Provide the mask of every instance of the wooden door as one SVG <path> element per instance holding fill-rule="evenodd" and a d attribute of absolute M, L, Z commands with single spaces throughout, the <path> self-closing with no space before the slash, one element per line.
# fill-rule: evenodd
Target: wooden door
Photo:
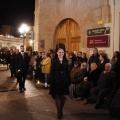
<path fill-rule="evenodd" d="M 72 52 L 75 51 L 79 51 L 80 49 L 80 29 L 78 25 L 74 20 L 70 19 L 65 19 L 67 20 L 63 20 L 58 26 L 56 30 L 55 39 L 55 44 L 60 43 L 64 43 L 66 47 L 66 51 Z"/>

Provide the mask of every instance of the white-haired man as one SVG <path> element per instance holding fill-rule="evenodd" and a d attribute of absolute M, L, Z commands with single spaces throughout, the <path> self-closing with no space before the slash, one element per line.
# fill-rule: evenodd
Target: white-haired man
<path fill-rule="evenodd" d="M 110 63 L 106 63 L 105 66 L 105 70 L 101 73 L 99 78 L 98 81 L 97 87 L 92 88 L 90 91 L 92 96 L 94 100 L 96 100 L 95 110 L 96 108 L 97 110 L 100 106 L 101 108 L 101 106 L 103 102 L 103 98 L 108 94 L 112 92 L 114 84 L 115 84 L 116 73 L 112 70 L 112 67 Z"/>

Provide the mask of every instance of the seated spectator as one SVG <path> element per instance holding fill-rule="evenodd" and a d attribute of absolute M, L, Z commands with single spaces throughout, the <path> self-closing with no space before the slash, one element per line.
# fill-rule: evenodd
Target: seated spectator
<path fill-rule="evenodd" d="M 106 95 L 112 92 L 114 84 L 115 84 L 116 74 L 112 69 L 111 64 L 110 63 L 106 63 L 105 66 L 105 70 L 101 73 L 99 78 L 98 81 L 97 87 L 93 87 L 90 91 L 91 94 L 93 99 L 97 101 L 96 102 L 95 109 L 97 109 L 101 107 L 103 103 L 103 100 Z"/>
<path fill-rule="evenodd" d="M 79 66 L 79 71 L 75 74 L 74 75 L 74 76 L 71 80 L 71 82 L 70 91 L 72 88 L 74 96 L 72 97 L 77 97 L 78 96 L 78 92 L 79 90 L 78 89 L 80 84 L 83 80 L 83 79 L 87 72 L 86 65 L 86 63 L 82 63 L 80 67 Z"/>
<path fill-rule="evenodd" d="M 96 87 L 97 85 L 97 81 L 99 77 L 100 73 L 100 70 L 98 68 L 96 63 L 91 63 L 90 68 L 90 70 L 87 74 L 85 78 L 84 76 L 84 79 L 79 88 L 79 97 L 75 100 L 84 100 L 84 104 L 87 104 L 88 102 L 88 98 L 90 93 L 90 89 L 93 87 Z"/>
<path fill-rule="evenodd" d="M 74 66 L 71 71 L 70 73 L 71 81 L 74 81 L 74 76 L 78 73 L 79 69 L 79 65 L 78 61 L 74 61 Z M 74 84 L 71 84 L 70 88 L 69 86 L 70 96 L 72 98 L 74 98 L 74 91 L 75 87 Z"/>

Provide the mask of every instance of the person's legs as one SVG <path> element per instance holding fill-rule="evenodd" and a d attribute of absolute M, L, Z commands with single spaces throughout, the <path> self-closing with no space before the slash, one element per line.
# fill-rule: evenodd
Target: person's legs
<path fill-rule="evenodd" d="M 64 94 L 61 98 L 61 116 L 63 116 L 63 108 L 65 104 L 66 100 L 66 96 Z"/>
<path fill-rule="evenodd" d="M 17 74 L 17 79 L 19 83 L 19 87 L 20 93 L 24 92 L 22 90 L 22 75 L 20 73 L 18 76 Z"/>
<path fill-rule="evenodd" d="M 70 96 L 72 98 L 74 98 L 74 94 L 75 86 L 74 84 L 71 84 L 69 88 Z"/>
<path fill-rule="evenodd" d="M 27 73 L 23 73 L 22 78 L 22 88 L 25 92 L 26 89 L 25 86 L 26 74 Z"/>
<path fill-rule="evenodd" d="M 101 89 L 98 94 L 98 99 L 97 97 L 96 105 L 101 106 L 102 105 L 104 96 L 108 93 L 109 93 L 109 90 L 107 89 Z"/>
<path fill-rule="evenodd" d="M 98 87 L 94 87 L 90 89 L 90 94 L 91 92 L 92 98 L 93 100 L 97 100 L 99 89 Z"/>
<path fill-rule="evenodd" d="M 66 99 L 65 95 L 59 96 L 58 94 L 55 98 L 56 105 L 58 114 L 57 118 L 58 117 L 59 120 L 63 115 L 63 108 L 66 101 Z"/>
<path fill-rule="evenodd" d="M 58 95 L 56 95 L 55 100 L 57 109 L 57 113 L 58 115 L 57 116 L 59 120 L 62 116 L 61 115 L 61 97 Z"/>
<path fill-rule="evenodd" d="M 13 71 L 11 65 L 10 67 L 11 79 L 13 76 Z"/>
<path fill-rule="evenodd" d="M 45 88 L 47 88 L 48 76 L 45 72 Z"/>

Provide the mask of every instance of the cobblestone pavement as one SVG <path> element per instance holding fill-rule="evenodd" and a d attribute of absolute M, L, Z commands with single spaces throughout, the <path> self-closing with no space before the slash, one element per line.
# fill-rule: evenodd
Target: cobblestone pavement
<path fill-rule="evenodd" d="M 10 74 L 9 70 L 6 69 L 1 67 L 0 70 L 0 120 L 57 120 L 56 115 L 56 109 L 54 101 L 48 93 L 49 93 L 49 90 L 44 88 L 45 87 L 41 84 L 38 84 L 34 83 L 30 80 L 26 80 L 26 88 L 27 90 L 23 93 L 19 93 L 18 89 L 18 85 L 15 78 L 10 78 Z M 83 105 L 83 102 L 81 101 L 76 101 L 67 97 L 67 101 L 64 108 L 64 115 L 63 120 L 117 120 L 119 119 L 111 118 L 109 117 L 107 109 L 100 109 L 96 110 L 94 109 L 94 105 L 92 104 Z"/>

